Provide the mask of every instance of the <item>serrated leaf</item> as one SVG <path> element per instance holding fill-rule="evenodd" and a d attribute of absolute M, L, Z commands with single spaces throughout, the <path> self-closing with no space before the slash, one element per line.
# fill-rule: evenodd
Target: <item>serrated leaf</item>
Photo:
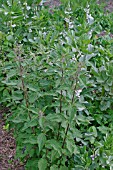
<path fill-rule="evenodd" d="M 58 140 L 50 139 L 52 140 L 48 140 L 47 143 L 46 143 L 48 148 L 52 148 L 59 153 L 60 156 L 61 154 L 61 146 L 60 142 L 56 141 Z"/>
<path fill-rule="evenodd" d="M 27 138 L 25 141 L 22 142 L 25 144 L 29 143 L 30 144 L 35 145 L 33 144 L 37 144 L 37 140 L 36 136 L 30 136 L 28 140 Z"/>
<path fill-rule="evenodd" d="M 61 166 L 60 169 L 61 170 L 70 170 L 65 166 Z"/>
<path fill-rule="evenodd" d="M 42 129 L 45 127 L 46 121 L 45 117 L 43 116 L 42 115 L 39 119 L 39 124 Z"/>
<path fill-rule="evenodd" d="M 69 119 L 70 124 L 75 117 L 76 113 L 76 109 L 73 109 L 72 106 L 69 108 L 69 116 L 70 114 Z"/>
<path fill-rule="evenodd" d="M 31 120 L 30 120 L 24 124 L 24 128 L 23 126 L 22 131 L 25 131 L 27 128 L 36 126 L 38 123 L 38 121 L 36 117 L 35 119 Z"/>
<path fill-rule="evenodd" d="M 67 140 L 66 143 L 67 148 L 70 152 L 71 154 L 75 152 L 75 145 L 74 140 Z"/>
<path fill-rule="evenodd" d="M 39 170 L 46 170 L 47 166 L 47 160 L 43 158 L 41 158 L 38 162 L 38 166 Z"/>
<path fill-rule="evenodd" d="M 50 167 L 50 170 L 59 170 L 57 165 L 54 165 Z"/>
<path fill-rule="evenodd" d="M 56 150 L 52 150 L 51 155 L 51 162 L 54 162 L 57 158 L 61 157 L 60 156 Z"/>
<path fill-rule="evenodd" d="M 39 153 L 40 152 L 45 144 L 46 140 L 46 138 L 45 134 L 42 133 L 38 135 L 37 140 L 38 145 L 39 149 Z"/>

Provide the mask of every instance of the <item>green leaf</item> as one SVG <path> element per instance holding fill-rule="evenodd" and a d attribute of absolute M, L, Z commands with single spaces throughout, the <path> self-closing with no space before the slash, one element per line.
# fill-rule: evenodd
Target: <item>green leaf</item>
<path fill-rule="evenodd" d="M 38 162 L 38 166 L 39 170 L 46 170 L 47 166 L 47 160 L 43 158 L 41 158 Z"/>
<path fill-rule="evenodd" d="M 48 140 L 46 143 L 46 145 L 48 148 L 52 148 L 59 153 L 60 156 L 61 154 L 61 143 L 54 139 L 50 139 L 52 140 Z"/>
<path fill-rule="evenodd" d="M 0 40 L 3 40 L 4 36 L 4 33 L 0 31 Z M 0 10 L 1 10 L 1 9 L 0 8 Z"/>
<path fill-rule="evenodd" d="M 22 100 L 23 98 L 23 92 L 19 90 L 15 91 L 12 91 L 12 99 L 16 101 L 17 100 Z"/>
<path fill-rule="evenodd" d="M 44 128 L 46 124 L 46 120 L 45 117 L 41 116 L 40 118 L 39 116 L 39 124 L 42 129 Z"/>
<path fill-rule="evenodd" d="M 38 145 L 39 149 L 39 153 L 40 152 L 45 144 L 46 140 L 46 138 L 45 134 L 42 133 L 38 135 L 37 140 Z"/>
<path fill-rule="evenodd" d="M 58 114 L 50 114 L 46 116 L 46 120 L 53 122 L 61 122 L 62 120 L 62 116 Z"/>
<path fill-rule="evenodd" d="M 27 139 L 24 141 L 22 142 L 25 144 L 29 143 L 30 144 L 35 145 L 33 144 L 37 144 L 37 137 L 32 135 L 33 136 L 29 136 L 29 139 Z"/>
<path fill-rule="evenodd" d="M 23 129 L 22 127 L 22 131 L 25 131 L 27 128 L 36 126 L 38 123 L 37 117 L 33 118 L 35 119 L 30 120 L 25 123 Z"/>
<path fill-rule="evenodd" d="M 14 37 L 12 35 L 8 35 L 7 38 L 8 41 L 14 42 Z"/>
<path fill-rule="evenodd" d="M 76 115 L 76 109 L 74 108 L 71 107 L 73 106 L 69 107 L 69 116 L 70 114 L 69 119 L 70 124 L 72 122 Z"/>
<path fill-rule="evenodd" d="M 37 98 L 37 94 L 32 92 L 32 93 L 29 94 L 29 101 L 30 103 L 34 103 L 35 102 Z"/>
<path fill-rule="evenodd" d="M 66 140 L 66 144 L 67 148 L 71 154 L 75 153 L 76 146 L 74 140 Z"/>
<path fill-rule="evenodd" d="M 65 166 L 61 166 L 60 169 L 61 170 L 70 170 Z"/>
<path fill-rule="evenodd" d="M 100 126 L 96 128 L 100 130 L 99 131 L 103 134 L 107 134 L 109 130 L 109 128 L 105 126 Z"/>
<path fill-rule="evenodd" d="M 51 162 L 53 162 L 60 157 L 59 153 L 55 150 L 52 150 L 51 153 Z"/>
<path fill-rule="evenodd" d="M 50 167 L 50 170 L 59 170 L 58 166 L 56 165 L 54 165 Z"/>
<path fill-rule="evenodd" d="M 81 111 L 85 110 L 85 106 L 84 105 L 80 103 L 76 103 L 76 106 L 79 111 Z"/>
<path fill-rule="evenodd" d="M 80 165 L 76 165 L 75 168 L 75 170 L 84 170 L 84 167 Z"/>

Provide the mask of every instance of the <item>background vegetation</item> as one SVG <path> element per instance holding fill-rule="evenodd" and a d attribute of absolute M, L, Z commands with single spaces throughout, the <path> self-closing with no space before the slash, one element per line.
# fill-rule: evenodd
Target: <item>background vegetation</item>
<path fill-rule="evenodd" d="M 39 5 L 40 1 L 34 0 L 22 1 L 13 0 L 1 1 L 0 2 L 0 57 L 0 103 L 10 108 L 11 113 L 7 117 L 7 121 L 6 128 L 13 128 L 17 147 L 16 157 L 25 163 L 25 168 L 33 170 L 72 170 L 112 170 L 113 166 L 113 120 L 113 50 L 112 45 L 113 41 L 112 37 L 113 29 L 112 22 L 113 14 L 106 13 L 93 1 L 70 1 L 62 0 L 62 5 L 58 8 L 56 8 L 51 11 L 46 7 Z M 104 36 L 100 36 L 102 31 L 105 31 Z"/>

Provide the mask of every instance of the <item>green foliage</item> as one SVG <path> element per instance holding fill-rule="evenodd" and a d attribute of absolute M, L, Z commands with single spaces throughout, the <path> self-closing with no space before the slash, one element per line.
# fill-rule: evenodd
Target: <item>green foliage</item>
<path fill-rule="evenodd" d="M 8 127 L 13 128 L 17 148 L 16 157 L 23 161 L 27 170 L 50 170 L 83 170 L 104 170 L 113 168 L 113 145 L 112 147 L 113 113 L 113 71 L 112 38 L 109 37 L 109 31 L 112 30 L 112 22 L 106 21 L 111 15 L 105 16 L 101 9 L 93 4 L 92 6 L 92 1 L 77 1 L 75 6 L 73 1 L 70 3 L 65 3 L 58 9 L 54 9 L 53 13 L 50 13 L 48 8 L 39 6 L 39 1 L 13 1 L 7 0 L 0 3 L 1 24 L 0 27 L 0 41 L 1 45 L 0 58 L 0 102 L 11 109 L 11 113 L 8 117 Z M 99 37 L 98 34 L 106 28 L 108 32 L 104 37 Z"/>

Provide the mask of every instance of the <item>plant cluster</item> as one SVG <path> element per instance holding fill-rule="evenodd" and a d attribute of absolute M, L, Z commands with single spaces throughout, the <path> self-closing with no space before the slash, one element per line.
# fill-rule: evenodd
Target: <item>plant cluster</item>
<path fill-rule="evenodd" d="M 34 0 L 13 0 L 4 1 L 0 0 L 0 49 L 0 102 L 10 108 L 11 112 L 8 116 L 8 123 L 10 128 L 13 128 L 17 146 L 16 157 L 25 163 L 26 170 L 72 170 L 111 170 L 113 167 L 113 120 L 113 66 L 112 45 L 113 41 L 109 34 L 112 30 L 112 23 L 110 19 L 112 14 L 105 15 L 103 12 L 95 3 L 92 5 L 91 1 L 77 1 L 74 5 L 74 1 L 68 2 L 62 0 L 62 4 L 58 9 L 54 9 L 51 13 L 47 7 L 39 5 L 40 1 Z M 97 34 L 106 29 L 106 35 L 101 38 Z"/>

